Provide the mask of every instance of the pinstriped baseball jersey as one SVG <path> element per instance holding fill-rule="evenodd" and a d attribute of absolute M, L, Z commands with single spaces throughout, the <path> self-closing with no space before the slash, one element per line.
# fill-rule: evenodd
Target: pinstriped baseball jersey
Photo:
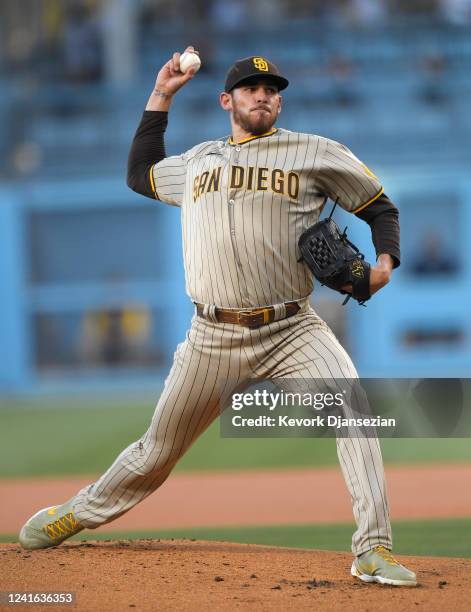
<path fill-rule="evenodd" d="M 167 158 L 151 167 L 150 178 L 156 198 L 181 208 L 185 271 L 187 292 L 193 301 L 229 308 L 251 308 L 306 298 L 313 290 L 313 279 L 305 264 L 299 262 L 298 239 L 302 232 L 317 221 L 328 197 L 337 202 L 347 211 L 358 212 L 378 198 L 384 190 L 376 176 L 343 145 L 323 137 L 280 129 L 274 129 L 266 134 L 249 138 L 235 145 L 230 139 L 205 142 L 180 155 Z"/>

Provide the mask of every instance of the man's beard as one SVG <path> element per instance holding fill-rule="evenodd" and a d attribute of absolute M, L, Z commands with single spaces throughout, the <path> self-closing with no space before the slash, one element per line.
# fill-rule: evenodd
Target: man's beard
<path fill-rule="evenodd" d="M 276 120 L 276 116 L 268 113 L 264 113 L 260 116 L 253 115 L 250 111 L 246 116 L 243 116 L 235 107 L 233 110 L 233 121 L 248 133 L 255 135 L 260 135 L 269 131 L 273 126 Z"/>

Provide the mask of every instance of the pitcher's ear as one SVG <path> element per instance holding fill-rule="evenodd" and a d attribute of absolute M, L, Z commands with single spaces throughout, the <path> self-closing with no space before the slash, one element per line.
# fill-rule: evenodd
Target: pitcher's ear
<path fill-rule="evenodd" d="M 226 92 L 221 92 L 219 100 L 220 100 L 220 104 L 223 109 L 227 111 L 231 111 L 232 109 L 232 98 L 231 94 Z"/>

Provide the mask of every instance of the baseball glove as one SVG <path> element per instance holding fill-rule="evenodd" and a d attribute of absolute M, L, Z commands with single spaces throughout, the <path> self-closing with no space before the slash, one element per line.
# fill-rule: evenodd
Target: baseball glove
<path fill-rule="evenodd" d="M 370 264 L 364 260 L 364 256 L 355 245 L 347 239 L 346 228 L 342 233 L 336 223 L 330 217 L 316 223 L 304 231 L 300 237 L 298 244 L 301 254 L 300 260 L 305 262 L 317 280 L 323 285 L 348 296 L 343 303 L 344 305 L 352 296 L 361 306 L 371 297 L 370 288 Z M 344 288 L 351 285 L 351 293 Z"/>

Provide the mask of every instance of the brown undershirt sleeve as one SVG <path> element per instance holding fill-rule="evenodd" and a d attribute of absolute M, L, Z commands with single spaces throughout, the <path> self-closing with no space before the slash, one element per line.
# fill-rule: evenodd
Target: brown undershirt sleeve
<path fill-rule="evenodd" d="M 399 212 L 397 208 L 384 193 L 368 206 L 364 209 L 355 214 L 356 216 L 368 223 L 371 229 L 373 243 L 377 254 L 386 253 L 390 255 L 394 262 L 394 269 L 400 265 L 400 239 Z"/>
<path fill-rule="evenodd" d="M 150 170 L 152 166 L 162 160 L 166 157 L 164 138 L 164 134 L 168 123 L 168 113 L 159 111 L 145 111 L 138 127 L 131 146 L 128 158 L 127 179 L 127 185 L 133 190 L 150 198 L 155 199 L 155 194 L 150 181 Z"/>

